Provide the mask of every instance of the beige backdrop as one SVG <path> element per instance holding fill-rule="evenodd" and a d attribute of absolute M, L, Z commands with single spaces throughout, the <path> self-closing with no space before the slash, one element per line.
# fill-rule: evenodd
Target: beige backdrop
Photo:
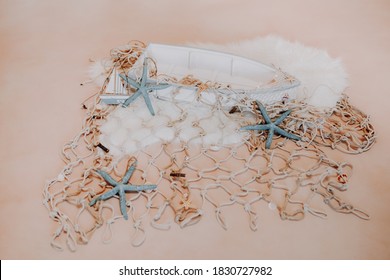
<path fill-rule="evenodd" d="M 302 0 L 292 1 L 206 0 L 188 1 L 178 0 L 156 1 L 118 1 L 0 0 L 0 230 L 0 259 L 61 259 L 65 258 L 90 259 L 134 258 L 141 259 L 215 259 L 390 259 L 390 155 L 389 151 L 390 133 L 387 117 L 389 113 L 390 33 L 390 1 L 341 1 L 337 0 L 319 1 Z M 355 169 L 346 198 L 370 212 L 372 219 L 367 222 L 350 215 L 341 215 L 328 210 L 329 218 L 324 220 L 309 216 L 302 222 L 281 221 L 275 212 L 267 211 L 260 213 L 260 229 L 256 233 L 251 231 L 243 214 L 228 217 L 229 230 L 225 231 L 217 224 L 212 212 L 195 226 L 181 230 L 176 226 L 170 231 L 149 230 L 147 241 L 141 248 L 135 248 L 130 245 L 131 228 L 123 224 L 110 245 L 104 245 L 97 233 L 89 245 L 80 247 L 76 253 L 54 251 L 48 243 L 54 226 L 41 202 L 44 181 L 56 175 L 63 166 L 59 156 L 63 143 L 73 137 L 80 128 L 84 112 L 80 108 L 81 102 L 95 91 L 91 86 L 80 87 L 79 83 L 85 79 L 90 58 L 100 58 L 108 55 L 110 49 L 134 39 L 150 42 L 179 44 L 191 41 L 225 43 L 269 34 L 276 34 L 307 45 L 327 50 L 332 56 L 342 58 L 350 77 L 350 87 L 347 91 L 352 103 L 371 115 L 379 136 L 377 144 L 366 154 L 353 157 L 342 155 L 342 159 L 353 162 Z"/>

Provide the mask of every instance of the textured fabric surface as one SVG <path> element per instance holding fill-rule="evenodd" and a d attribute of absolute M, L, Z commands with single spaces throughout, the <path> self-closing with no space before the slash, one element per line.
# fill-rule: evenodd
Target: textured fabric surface
<path fill-rule="evenodd" d="M 265 36 L 267 37 L 257 38 L 240 42 L 232 43 L 223 45 L 202 43 L 194 44 L 200 47 L 208 49 L 213 49 L 242 55 L 249 58 L 254 59 L 281 69 L 297 78 L 302 84 L 298 92 L 298 97 L 306 99 L 309 104 L 319 107 L 329 108 L 334 106 L 347 86 L 347 75 L 340 59 L 331 58 L 326 51 L 306 46 L 297 42 L 290 42 L 278 36 Z"/>

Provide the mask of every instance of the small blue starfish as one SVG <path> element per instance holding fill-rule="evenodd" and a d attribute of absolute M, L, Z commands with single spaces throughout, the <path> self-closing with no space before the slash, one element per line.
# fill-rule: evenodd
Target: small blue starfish
<path fill-rule="evenodd" d="M 136 89 L 135 93 L 127 99 L 125 101 L 122 105 L 122 107 L 126 107 L 136 99 L 142 95 L 149 110 L 154 117 L 155 113 L 149 96 L 149 91 L 164 89 L 172 85 L 165 83 L 158 84 L 155 82 L 149 82 L 148 77 L 147 58 L 145 58 L 143 64 L 143 70 L 141 78 L 139 82 L 133 79 L 122 74 L 118 75 L 127 83 Z"/>
<path fill-rule="evenodd" d="M 290 133 L 277 126 L 291 113 L 291 109 L 283 113 L 276 121 L 272 122 L 265 109 L 262 104 L 257 101 L 256 101 L 259 109 L 266 123 L 267 124 L 250 125 L 242 127 L 240 130 L 255 130 L 259 131 L 264 130 L 269 130 L 269 131 L 265 147 L 267 148 L 265 149 L 270 149 L 273 137 L 275 132 L 280 135 L 284 136 L 284 137 L 296 140 L 301 140 L 299 139 L 301 138 L 296 135 Z"/>
<path fill-rule="evenodd" d="M 110 185 L 114 187 L 114 188 L 107 192 L 93 199 L 88 205 L 93 206 L 97 201 L 101 200 L 105 200 L 112 197 L 117 194 L 119 194 L 121 212 L 124 217 L 124 219 L 128 219 L 126 208 L 126 201 L 125 192 L 127 191 L 140 192 L 138 191 L 150 190 L 158 187 L 155 185 L 136 185 L 128 184 L 128 182 L 133 173 L 135 169 L 135 162 L 129 168 L 120 182 L 115 181 L 109 174 L 101 170 L 96 170 L 97 173 L 101 175 L 106 182 Z"/>

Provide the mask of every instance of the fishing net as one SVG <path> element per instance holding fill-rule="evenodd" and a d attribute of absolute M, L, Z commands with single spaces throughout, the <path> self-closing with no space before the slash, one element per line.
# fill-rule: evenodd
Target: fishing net
<path fill-rule="evenodd" d="M 93 234 L 100 230 L 105 242 L 109 242 L 112 236 L 112 224 L 119 219 L 127 219 L 134 231 L 133 246 L 140 246 L 145 240 L 145 225 L 149 224 L 158 229 L 166 230 L 173 226 L 185 227 L 196 224 L 205 215 L 215 215 L 217 222 L 227 230 L 227 218 L 224 213 L 228 207 L 237 206 L 247 218 L 249 227 L 254 231 L 258 229 L 259 205 L 264 204 L 278 213 L 281 219 L 298 221 L 309 215 L 326 218 L 328 209 L 358 217 L 366 220 L 370 218 L 367 213 L 347 201 L 344 197 L 353 168 L 351 164 L 334 160 L 327 155 L 328 150 L 338 150 L 344 153 L 359 154 L 369 150 L 375 141 L 375 131 L 368 116 L 350 104 L 347 96 L 343 95 L 335 107 L 323 110 L 291 97 L 289 89 L 280 89 L 274 94 L 282 94 L 275 100 L 260 100 L 244 91 L 236 91 L 228 85 L 209 81 L 205 82 L 193 76 L 185 76 L 180 79 L 159 72 L 158 64 L 150 58 L 145 57 L 140 65 L 134 68 L 146 46 L 139 42 L 133 42 L 127 46 L 112 50 L 110 60 L 105 61 L 106 71 L 104 84 L 95 95 L 83 104 L 86 115 L 80 132 L 63 147 L 62 154 L 65 166 L 55 178 L 47 181 L 44 188 L 44 204 L 56 226 L 51 243 L 54 248 L 61 249 L 66 245 L 72 250 L 76 250 L 78 244 L 87 244 Z M 192 100 L 176 99 L 179 86 L 150 94 L 153 113 L 144 99 L 138 98 L 126 106 L 106 105 L 101 102 L 102 95 L 110 92 L 113 77 L 123 77 L 114 83 L 128 97 L 135 94 L 133 85 L 124 82 L 130 70 L 134 70 L 134 80 L 139 82 L 147 64 L 147 76 L 157 81 L 155 85 L 178 84 L 193 90 Z M 270 129 L 241 129 L 256 126 L 264 128 L 271 121 L 285 132 L 272 134 Z M 205 212 L 212 206 L 214 213 Z"/>

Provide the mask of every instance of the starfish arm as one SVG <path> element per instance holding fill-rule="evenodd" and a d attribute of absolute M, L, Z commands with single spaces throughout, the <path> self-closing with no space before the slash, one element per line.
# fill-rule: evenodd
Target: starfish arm
<path fill-rule="evenodd" d="M 264 124 L 266 125 L 251 125 L 245 126 L 240 128 L 240 130 L 268 130 L 270 129 L 270 125 L 268 124 Z"/>
<path fill-rule="evenodd" d="M 289 110 L 285 112 L 274 122 L 275 125 L 279 125 L 291 112 L 291 110 Z"/>
<path fill-rule="evenodd" d="M 167 88 L 171 86 L 170 84 L 162 83 L 160 84 L 153 84 L 155 85 L 151 84 L 147 85 L 148 90 L 159 90 Z"/>
<path fill-rule="evenodd" d="M 126 99 L 124 103 L 121 105 L 124 107 L 126 107 L 142 94 L 142 90 L 137 90 L 133 95 Z"/>
<path fill-rule="evenodd" d="M 147 190 L 152 190 L 157 188 L 157 185 L 132 185 L 124 184 L 123 187 L 124 190 L 127 191 L 137 192 Z"/>
<path fill-rule="evenodd" d="M 89 204 L 91 206 L 93 206 L 97 201 L 101 200 L 105 200 L 111 197 L 112 197 L 117 194 L 118 190 L 115 188 L 97 197 L 92 200 L 91 201 Z"/>
<path fill-rule="evenodd" d="M 96 197 L 98 198 L 94 198 L 94 199 L 90 201 L 89 206 L 93 206 L 99 199 L 101 197 Z"/>
<path fill-rule="evenodd" d="M 127 184 L 135 169 L 135 164 L 137 163 L 133 163 L 129 168 L 125 174 L 121 182 L 123 184 Z"/>
<path fill-rule="evenodd" d="M 126 197 L 125 192 L 124 185 L 121 185 L 119 191 L 120 206 L 121 212 L 125 220 L 129 219 L 128 218 L 127 211 L 126 201 Z"/>
<path fill-rule="evenodd" d="M 113 179 L 109 174 L 104 171 L 100 170 L 96 170 L 97 173 L 109 184 L 114 187 L 119 183 Z"/>
<path fill-rule="evenodd" d="M 256 101 L 256 102 L 263 117 L 266 123 L 268 124 L 272 123 L 271 119 L 270 119 L 264 106 L 258 101 Z"/>
<path fill-rule="evenodd" d="M 147 76 L 148 76 L 147 62 L 147 58 L 144 58 L 143 66 L 143 70 L 141 79 L 140 86 L 143 87 L 145 86 L 148 78 Z"/>
<path fill-rule="evenodd" d="M 119 74 L 119 75 L 126 83 L 131 85 L 132 86 L 137 89 L 140 87 L 139 83 L 138 83 L 134 80 L 133 79 L 122 74 Z"/>
<path fill-rule="evenodd" d="M 275 127 L 275 132 L 287 138 L 289 138 L 295 140 L 301 140 L 299 136 L 292 134 L 278 127 Z"/>
<path fill-rule="evenodd" d="M 148 93 L 147 90 L 143 90 L 143 94 L 142 95 L 149 110 L 151 114 L 152 115 L 154 116 L 155 114 L 150 98 Z"/>
<path fill-rule="evenodd" d="M 270 149 L 274 134 L 274 127 L 272 127 L 269 131 L 269 132 L 265 146 L 266 149 Z"/>

